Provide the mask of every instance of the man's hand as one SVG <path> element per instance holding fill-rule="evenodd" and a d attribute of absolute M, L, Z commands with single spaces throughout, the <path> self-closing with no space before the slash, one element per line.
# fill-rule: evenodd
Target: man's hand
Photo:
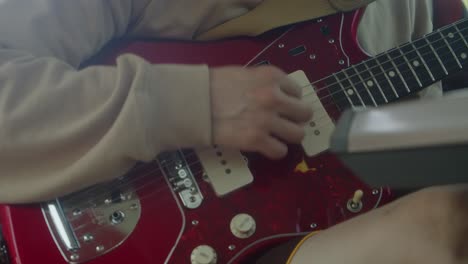
<path fill-rule="evenodd" d="M 212 68 L 210 72 L 210 78 L 212 105 L 213 131 L 214 144 L 247 151 L 259 152 L 271 159 L 278 159 L 284 157 L 287 153 L 287 143 L 300 143 L 304 136 L 304 125 L 312 116 L 311 107 L 301 102 L 301 87 L 287 77 L 285 73 L 275 67 L 267 66 L 253 68 L 232 67 Z"/>

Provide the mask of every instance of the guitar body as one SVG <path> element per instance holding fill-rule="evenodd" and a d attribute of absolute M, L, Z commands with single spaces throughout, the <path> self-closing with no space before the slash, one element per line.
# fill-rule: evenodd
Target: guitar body
<path fill-rule="evenodd" d="M 270 161 L 257 155 L 245 154 L 254 179 L 252 183 L 221 197 L 217 196 L 211 185 L 203 176 L 203 169 L 192 150 L 182 151 L 204 199 L 197 209 L 187 209 L 174 191 L 167 176 L 156 161 L 148 164 L 141 164 L 129 173 L 128 177 L 138 198 L 137 206 L 141 209 L 136 225 L 124 240 L 112 249 L 100 248 L 103 253 L 89 259 L 75 255 L 73 262 L 100 263 L 190 263 L 192 251 L 200 245 L 209 245 L 217 253 L 217 263 L 250 263 L 255 256 L 280 242 L 318 230 L 322 230 L 386 203 L 391 200 L 391 193 L 387 188 L 370 189 L 341 164 L 334 155 L 326 152 L 309 158 L 299 146 L 293 146 L 286 159 L 276 162 Z M 335 15 L 318 20 L 274 30 L 256 38 L 240 38 L 206 43 L 142 41 L 121 42 L 104 51 L 92 64 L 113 64 L 117 55 L 124 53 L 135 53 L 153 63 L 174 63 L 195 64 L 204 63 L 212 66 L 233 65 L 254 65 L 268 63 L 278 66 L 289 73 L 302 69 L 310 81 L 318 80 L 366 58 L 356 42 L 356 33 L 361 11 Z M 61 252 L 51 232 L 51 223 L 45 220 L 45 214 L 40 205 L 6 206 L 0 208 L 0 219 L 12 263 L 18 264 L 47 263 L 66 263 L 74 252 Z M 95 221 L 101 219 L 94 208 L 99 205 L 94 198 L 87 207 L 85 197 L 81 202 L 83 214 L 72 216 L 69 223 L 81 245 L 90 244 L 91 249 L 96 249 L 107 239 L 113 239 L 102 232 L 108 223 Z M 231 221 L 237 214 L 249 214 L 255 221 L 255 231 L 246 238 L 239 238 L 233 235 L 230 226 Z M 348 210 L 347 204 L 356 190 L 363 190 L 362 209 L 357 214 Z M 340 109 L 329 98 L 321 101 L 334 121 L 339 117 Z M 95 225 L 85 232 L 94 232 L 94 241 L 82 242 L 81 237 L 86 234 L 79 228 L 86 227 L 88 220 Z M 322 90 L 317 95 L 324 97 L 330 91 Z M 294 51 L 290 51 L 297 47 L 306 47 Z M 64 210 L 67 216 L 72 212 Z"/>

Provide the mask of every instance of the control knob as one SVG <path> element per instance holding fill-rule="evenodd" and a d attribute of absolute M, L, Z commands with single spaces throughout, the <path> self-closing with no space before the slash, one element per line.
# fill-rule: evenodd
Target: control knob
<path fill-rule="evenodd" d="M 205 245 L 201 245 L 193 249 L 193 250 L 191 254 L 191 263 L 194 264 L 216 264 L 217 262 L 217 256 L 216 252 L 211 246 Z"/>

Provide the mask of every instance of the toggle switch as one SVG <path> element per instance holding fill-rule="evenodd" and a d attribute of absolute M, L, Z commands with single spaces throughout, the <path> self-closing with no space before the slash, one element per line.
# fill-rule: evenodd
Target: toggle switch
<path fill-rule="evenodd" d="M 364 192 L 361 190 L 356 190 L 352 198 L 348 201 L 347 206 L 347 208 L 350 212 L 357 213 L 361 211 L 363 207 L 362 199 L 364 195 Z"/>

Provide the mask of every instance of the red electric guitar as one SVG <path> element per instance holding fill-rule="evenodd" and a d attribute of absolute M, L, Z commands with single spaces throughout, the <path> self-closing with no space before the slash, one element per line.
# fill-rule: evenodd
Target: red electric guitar
<path fill-rule="evenodd" d="M 414 93 L 466 66 L 468 54 L 468 21 L 460 21 L 418 40 L 389 51 L 374 58 L 368 58 L 357 45 L 356 34 L 361 11 L 348 13 L 335 15 L 274 30 L 254 38 L 241 38 L 206 43 L 142 41 L 121 42 L 100 56 L 99 63 L 113 63 L 120 53 L 134 53 L 154 63 L 204 63 L 214 66 L 233 64 L 253 66 L 267 64 L 276 65 L 292 75 L 304 88 L 304 99 L 312 105 L 315 111 L 314 119 L 307 125 L 307 135 L 302 145 L 292 147 L 289 156 L 278 162 L 269 161 L 257 155 L 224 151 L 216 147 L 203 150 L 183 150 L 162 154 L 149 164 L 139 164 L 124 177 L 40 205 L 4 206 L 0 207 L 0 217 L 5 243 L 12 263 L 19 264 L 45 263 L 49 264 L 72 263 L 249 263 L 253 256 L 283 241 L 331 226 L 382 205 L 391 199 L 391 192 L 385 188 L 371 189 L 355 177 L 331 154 L 326 152 L 328 141 L 333 125 L 344 108 L 382 105 Z"/>

